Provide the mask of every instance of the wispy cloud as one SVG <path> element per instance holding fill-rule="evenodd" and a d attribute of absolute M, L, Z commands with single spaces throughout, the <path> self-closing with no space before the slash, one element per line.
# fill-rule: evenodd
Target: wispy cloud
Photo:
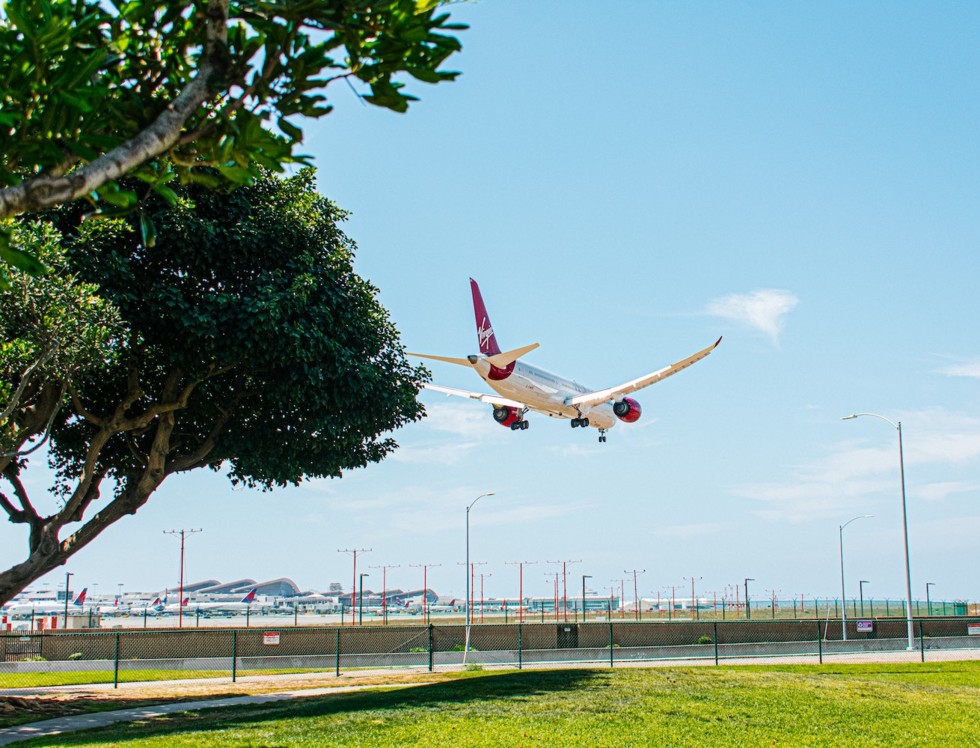
<path fill-rule="evenodd" d="M 718 298 L 709 302 L 705 310 L 707 314 L 728 319 L 766 334 L 770 338 L 774 345 L 778 345 L 780 335 L 784 326 L 786 315 L 798 305 L 799 299 L 790 291 L 775 289 L 759 289 L 746 294 L 733 294 Z"/>
<path fill-rule="evenodd" d="M 868 446 L 871 438 L 863 437 L 861 441 L 840 442 L 820 458 L 794 468 L 784 480 L 746 484 L 735 487 L 732 492 L 736 496 L 757 501 L 756 515 L 768 520 L 798 523 L 843 516 L 848 512 L 870 511 L 886 495 L 895 490 L 897 478 L 897 453 L 894 438 L 884 440 L 876 438 L 874 447 Z M 936 408 L 902 415 L 906 466 L 928 467 L 959 466 L 980 460 L 980 418 Z M 933 502 L 945 501 L 980 489 L 975 483 L 964 481 L 917 482 L 909 487 L 910 497 Z"/>
<path fill-rule="evenodd" d="M 980 359 L 973 359 L 953 364 L 937 369 L 936 372 L 951 377 L 964 377 L 980 379 Z"/>
<path fill-rule="evenodd" d="M 724 527 L 721 523 L 709 522 L 697 523 L 680 524 L 665 526 L 660 526 L 654 529 L 653 534 L 659 537 L 674 538 L 686 540 L 718 534 L 723 531 Z"/>

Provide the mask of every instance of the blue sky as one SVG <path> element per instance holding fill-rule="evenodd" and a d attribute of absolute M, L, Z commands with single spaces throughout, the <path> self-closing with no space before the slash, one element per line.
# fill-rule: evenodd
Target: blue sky
<path fill-rule="evenodd" d="M 171 479 L 139 514 L 120 523 L 70 563 L 77 584 L 153 589 L 177 583 L 178 545 L 162 529 L 203 527 L 188 543 L 188 578 L 291 577 L 308 589 L 351 580 L 351 561 L 339 548 L 372 548 L 358 560 L 376 587 L 386 563 L 391 587 L 419 587 L 422 574 L 410 564 L 433 563 L 429 582 L 439 593 L 462 596 L 465 506 L 488 490 L 472 514 L 472 558 L 483 562 L 487 595 L 517 595 L 516 561 L 540 561 L 524 573 L 527 594 L 549 594 L 548 561 L 571 560 L 569 586 L 607 593 L 629 569 L 644 569 L 639 592 L 648 597 L 696 578 L 698 594 L 719 592 L 752 576 L 752 596 L 839 595 L 838 526 L 857 515 L 873 515 L 845 529 L 849 597 L 865 578 L 865 596 L 902 598 L 904 586 L 896 431 L 878 419 L 839 420 L 849 412 L 875 412 L 904 425 L 913 594 L 980 600 L 974 557 L 980 527 L 980 340 L 977 335 L 980 168 L 980 7 L 974 3 L 859 2 L 621 3 L 482 1 L 451 8 L 471 29 L 461 34 L 465 50 L 449 62 L 461 78 L 436 87 L 410 84 L 421 100 L 404 116 L 361 105 L 347 89 L 334 90 L 336 113 L 307 127 L 306 149 L 318 165 L 321 191 L 353 214 L 345 229 L 360 245 L 356 268 L 378 286 L 408 349 L 457 356 L 477 350 L 467 277 L 479 280 L 501 346 L 542 343 L 527 360 L 596 388 L 619 383 L 684 357 L 725 335 L 715 354 L 693 368 L 638 394 L 644 418 L 615 428 L 601 445 L 594 432 L 538 416 L 524 433 L 495 425 L 488 406 L 424 393 L 429 418 L 397 434 L 402 449 L 384 463 L 344 477 L 271 493 L 236 491 L 215 474 Z M 483 386 L 471 371 L 430 362 L 435 382 L 473 390 Z M 0 561 L 19 559 L 21 538 L 2 527 Z"/>

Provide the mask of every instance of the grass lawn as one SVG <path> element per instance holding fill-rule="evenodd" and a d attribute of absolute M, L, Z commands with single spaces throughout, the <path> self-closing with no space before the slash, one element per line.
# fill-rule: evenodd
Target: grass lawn
<path fill-rule="evenodd" d="M 899 665 L 751 666 L 601 670 L 501 671 L 462 673 L 453 680 L 404 689 L 373 690 L 252 707 L 206 711 L 37 741 L 23 745 L 111 745 L 167 747 L 227 745 L 244 746 L 611 746 L 893 746 L 980 745 L 980 662 Z"/>

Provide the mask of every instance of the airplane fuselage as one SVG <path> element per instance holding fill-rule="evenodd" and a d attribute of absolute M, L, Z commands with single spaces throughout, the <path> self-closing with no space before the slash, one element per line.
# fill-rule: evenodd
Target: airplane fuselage
<path fill-rule="evenodd" d="M 493 376 L 493 368 L 487 360 L 480 358 L 472 365 L 481 378 L 496 392 L 503 397 L 526 403 L 531 410 L 557 418 L 569 419 L 588 416 L 590 426 L 605 430 L 613 427 L 617 421 L 611 403 L 604 403 L 588 408 L 577 408 L 566 404 L 569 399 L 590 392 L 590 389 L 578 383 L 519 360 L 514 363 L 512 371 L 503 379 L 499 374 Z"/>

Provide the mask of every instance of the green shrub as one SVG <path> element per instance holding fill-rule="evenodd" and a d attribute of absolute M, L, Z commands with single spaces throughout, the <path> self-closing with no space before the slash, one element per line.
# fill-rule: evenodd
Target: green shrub
<path fill-rule="evenodd" d="M 82 652 L 76 652 L 69 655 L 67 659 L 73 661 L 81 660 L 84 656 Z"/>
<path fill-rule="evenodd" d="M 709 644 L 713 644 L 713 639 L 707 635 L 703 635 L 698 638 L 697 643 L 702 645 Z"/>

